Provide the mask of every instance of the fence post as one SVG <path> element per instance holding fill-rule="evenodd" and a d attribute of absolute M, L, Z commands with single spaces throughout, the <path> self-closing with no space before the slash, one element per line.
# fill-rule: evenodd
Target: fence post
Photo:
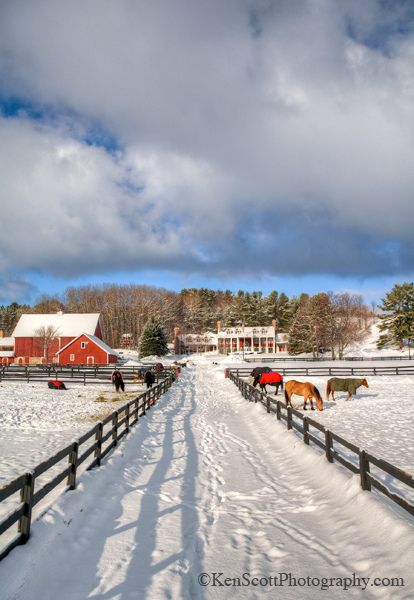
<path fill-rule="evenodd" d="M 288 430 L 292 429 L 292 409 L 289 405 L 289 407 L 287 407 L 287 428 Z"/>
<path fill-rule="evenodd" d="M 129 403 L 126 405 L 125 414 L 126 419 L 125 424 L 125 429 L 128 435 L 129 429 L 130 411 L 130 407 Z"/>
<path fill-rule="evenodd" d="M 76 487 L 76 478 L 77 464 L 78 456 L 79 442 L 77 441 L 73 443 L 73 448 L 69 455 L 69 459 L 68 461 L 70 465 L 71 469 L 67 480 L 67 484 L 70 490 L 74 490 Z"/>
<path fill-rule="evenodd" d="M 270 410 L 270 397 L 268 396 L 266 396 L 266 405 L 267 413 L 268 413 L 272 412 Z"/>
<path fill-rule="evenodd" d="M 360 477 L 361 486 L 363 490 L 371 491 L 371 484 L 367 476 L 370 471 L 370 467 L 368 458 L 365 451 L 361 450 L 359 455 Z"/>
<path fill-rule="evenodd" d="M 142 415 L 145 415 L 146 413 L 146 407 L 147 399 L 148 389 L 147 392 L 145 392 L 142 398 L 143 400 L 143 408 Z"/>
<path fill-rule="evenodd" d="M 332 449 L 332 442 L 333 444 L 332 436 L 331 432 L 327 429 L 325 431 L 325 451 L 326 457 L 329 462 L 333 462 Z"/>
<path fill-rule="evenodd" d="M 101 461 L 102 442 L 103 432 L 103 424 L 101 420 L 97 425 L 97 431 L 95 437 L 95 453 L 96 465 L 100 467 Z"/>
<path fill-rule="evenodd" d="M 303 440 L 305 444 L 309 445 L 309 426 L 308 417 L 306 416 L 304 416 L 303 421 Z"/>
<path fill-rule="evenodd" d="M 84 378 L 83 376 L 84 380 L 84 387 L 86 384 L 86 372 L 84 372 L 83 374 Z"/>
<path fill-rule="evenodd" d="M 22 543 L 26 543 L 30 536 L 31 520 L 34 490 L 35 477 L 33 471 L 26 474 L 26 482 L 21 491 L 21 500 L 23 504 L 23 513 L 19 521 L 18 530 L 21 534 L 21 539 Z"/>
<path fill-rule="evenodd" d="M 117 445 L 118 437 L 118 411 L 113 412 L 112 423 L 113 428 L 112 433 L 112 439 L 114 443 L 114 447 L 115 446 Z"/>
<path fill-rule="evenodd" d="M 277 403 L 276 412 L 276 416 L 278 420 L 281 420 L 281 403 L 278 399 Z"/>

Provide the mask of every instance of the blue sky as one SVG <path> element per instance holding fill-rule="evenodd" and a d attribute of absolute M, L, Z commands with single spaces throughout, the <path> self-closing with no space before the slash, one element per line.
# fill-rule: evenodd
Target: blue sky
<path fill-rule="evenodd" d="M 414 5 L 411 1 L 349 0 L 339 3 L 332 0 L 238 0 L 220 1 L 158 0 L 142 3 L 58 2 L 50 0 L 22 4 L 7 0 L 0 6 L 0 208 L 0 302 L 34 302 L 40 294 L 62 294 L 69 285 L 109 283 L 138 283 L 178 290 L 183 287 L 283 291 L 289 295 L 325 290 L 361 292 L 367 300 L 378 299 L 396 283 L 414 279 L 414 206 Z"/>

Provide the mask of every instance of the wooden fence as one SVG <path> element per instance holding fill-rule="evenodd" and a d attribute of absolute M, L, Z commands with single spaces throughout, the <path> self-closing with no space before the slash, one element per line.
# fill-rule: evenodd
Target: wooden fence
<path fill-rule="evenodd" d="M 171 386 L 174 380 L 173 375 L 169 374 L 160 383 L 118 409 L 101 421 L 96 423 L 94 427 L 51 457 L 38 465 L 31 471 L 21 475 L 9 483 L 0 488 L 0 504 L 15 493 L 20 492 L 20 507 L 12 512 L 0 522 L 0 536 L 17 523 L 17 533 L 14 537 L 0 552 L 0 561 L 16 546 L 25 544 L 30 536 L 32 510 L 42 499 L 66 479 L 66 491 L 75 489 L 78 468 L 93 454 L 94 458 L 86 468 L 88 470 L 100 466 L 102 460 L 108 454 L 139 420 Z M 68 465 L 39 489 L 35 490 L 36 479 L 61 461 L 68 456 Z"/>
<path fill-rule="evenodd" d="M 380 473 L 380 478 L 383 473 L 414 490 L 414 479 L 410 474 L 360 448 L 326 428 L 316 421 L 290 406 L 286 407 L 285 403 L 262 392 L 243 380 L 232 370 L 229 374 L 229 378 L 235 383 L 247 400 L 261 403 L 265 406 L 268 413 L 274 413 L 279 421 L 285 421 L 288 430 L 295 429 L 303 438 L 303 442 L 307 445 L 314 444 L 323 450 L 329 462 L 337 461 L 353 473 L 360 475 L 360 482 L 362 489 L 370 491 L 373 487 L 396 503 L 414 516 L 414 504 L 404 498 L 396 491 L 392 491 L 389 487 L 394 487 L 376 477 L 370 472 L 373 465 Z"/>
<path fill-rule="evenodd" d="M 17 367 L 0 368 L 0 381 L 28 382 L 47 382 L 48 379 L 57 379 L 66 383 L 71 383 L 94 384 L 98 385 L 111 383 L 111 377 L 114 367 L 96 366 L 92 367 L 72 366 L 15 366 Z M 138 367 L 116 367 L 121 371 L 125 383 L 130 383 L 143 380 L 144 375 L 149 367 Z M 161 379 L 167 374 L 172 374 L 176 372 L 176 367 L 167 367 L 159 372 L 154 372 L 157 381 Z"/>
<path fill-rule="evenodd" d="M 344 357 L 340 359 L 334 359 L 328 356 L 312 357 L 304 357 L 306 358 L 288 356 L 290 357 L 279 357 L 277 353 L 270 355 L 263 356 L 245 357 L 244 361 L 249 363 L 272 362 L 322 362 L 339 361 L 362 362 L 403 360 L 414 360 L 414 351 L 413 353 L 413 357 L 409 356 L 390 356 L 368 357 Z"/>
<path fill-rule="evenodd" d="M 292 367 L 275 367 L 282 375 L 295 376 L 311 375 L 316 376 L 360 376 L 364 377 L 369 376 L 394 375 L 414 375 L 414 363 L 413 365 L 393 366 L 368 366 L 352 367 L 344 366 Z M 227 368 L 227 372 L 235 373 L 238 376 L 249 376 L 252 371 L 252 367 L 247 367 L 237 368 Z"/>

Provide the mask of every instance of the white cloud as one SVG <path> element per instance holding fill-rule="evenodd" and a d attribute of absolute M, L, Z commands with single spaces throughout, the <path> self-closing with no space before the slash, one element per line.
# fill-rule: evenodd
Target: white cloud
<path fill-rule="evenodd" d="M 0 22 L 0 82 L 5 92 L 72 113 L 72 128 L 32 123 L 25 119 L 4 120 L 0 154 L 3 186 L 2 201 L 10 208 L 0 226 L 3 268 L 38 268 L 59 275 L 147 266 L 227 274 L 232 271 L 256 271 L 258 263 L 270 273 L 302 273 L 317 272 L 366 275 L 410 271 L 414 256 L 412 192 L 414 188 L 414 41 L 405 2 L 394 3 L 394 8 L 374 0 L 337 3 L 327 0 L 262 2 L 165 0 L 147 3 L 90 1 L 70 3 L 42 0 L 36 3 L 4 2 Z M 115 155 L 83 143 L 79 131 L 89 118 L 109 130 L 123 150 Z"/>

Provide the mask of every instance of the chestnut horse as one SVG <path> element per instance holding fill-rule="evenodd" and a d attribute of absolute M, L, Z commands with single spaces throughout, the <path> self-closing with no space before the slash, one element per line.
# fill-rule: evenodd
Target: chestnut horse
<path fill-rule="evenodd" d="M 323 411 L 323 401 L 321 396 L 318 390 L 312 383 L 308 382 L 301 382 L 293 380 L 289 380 L 285 385 L 285 392 L 286 406 L 292 405 L 291 400 L 292 395 L 296 395 L 303 396 L 304 400 L 303 410 L 306 410 L 306 405 L 309 400 L 311 410 L 315 410 L 313 406 L 313 398 L 315 398 L 317 410 Z"/>

